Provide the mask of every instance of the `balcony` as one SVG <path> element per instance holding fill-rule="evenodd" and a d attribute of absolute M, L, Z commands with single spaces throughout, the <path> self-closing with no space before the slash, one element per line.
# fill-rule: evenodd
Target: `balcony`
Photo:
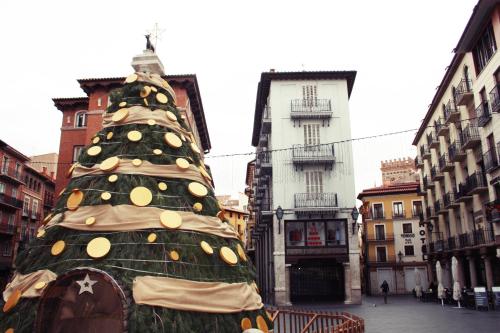
<path fill-rule="evenodd" d="M 430 207 L 426 207 L 426 220 L 433 219 L 437 218 L 436 212 L 434 208 L 429 206 Z"/>
<path fill-rule="evenodd" d="M 14 235 L 15 229 L 14 225 L 10 224 L 2 224 L 4 223 L 0 224 L 0 234 L 9 236 L 10 235 Z"/>
<path fill-rule="evenodd" d="M 268 147 L 269 138 L 270 134 L 265 134 L 261 133 L 260 137 L 259 135 L 259 139 L 258 146 L 261 147 Z"/>
<path fill-rule="evenodd" d="M 476 172 L 470 175 L 466 178 L 466 190 L 468 191 L 468 195 L 471 195 L 480 193 L 488 191 L 487 184 L 484 174 L 482 172 L 476 171 Z"/>
<path fill-rule="evenodd" d="M 429 144 L 430 148 L 440 149 L 439 148 L 439 139 L 434 132 L 430 132 L 427 136 L 427 141 Z"/>
<path fill-rule="evenodd" d="M 447 153 L 443 153 L 439 158 L 439 168 L 441 172 L 447 172 L 454 171 L 454 163 L 451 161 L 450 160 Z"/>
<path fill-rule="evenodd" d="M 429 159 L 429 161 L 431 157 L 431 153 L 429 147 L 426 145 L 424 144 L 420 146 L 420 157 L 421 155 L 424 160 L 427 159 Z"/>
<path fill-rule="evenodd" d="M 463 105 L 467 105 L 473 100 L 472 83 L 470 79 L 462 79 L 456 88 L 455 93 L 455 97 L 456 105 L 458 106 Z"/>
<path fill-rule="evenodd" d="M 416 156 L 414 162 L 415 160 L 415 167 L 416 169 L 423 168 L 423 164 L 424 165 L 422 157 L 418 156 Z"/>
<path fill-rule="evenodd" d="M 439 120 L 434 121 L 434 126 L 438 137 L 439 136 L 448 136 L 449 132 L 449 128 L 447 124 L 441 122 L 441 119 L 437 119 Z"/>
<path fill-rule="evenodd" d="M 424 191 L 423 189 L 420 184 L 419 184 L 417 188 L 417 195 L 422 196 L 426 195 L 427 194 L 425 189 Z"/>
<path fill-rule="evenodd" d="M 475 124 L 471 123 L 469 123 L 462 132 L 460 136 L 461 136 L 462 150 L 471 149 L 481 144 L 478 128 Z"/>
<path fill-rule="evenodd" d="M 383 233 L 385 234 L 381 234 L 369 235 L 367 236 L 366 240 L 370 242 L 379 242 L 394 241 L 394 234 L 393 234 Z"/>
<path fill-rule="evenodd" d="M 447 250 L 452 251 L 456 249 L 456 238 L 454 237 L 449 237 L 447 240 L 446 244 L 446 248 Z"/>
<path fill-rule="evenodd" d="M 489 96 L 490 101 L 491 105 L 491 111 L 494 112 L 500 112 L 500 98 L 499 94 L 500 90 L 500 84 L 498 84 L 490 91 Z"/>
<path fill-rule="evenodd" d="M 470 246 L 479 246 L 484 245 L 495 244 L 495 237 L 492 229 L 478 229 L 473 231 L 468 234 L 469 242 Z"/>
<path fill-rule="evenodd" d="M 454 208 L 459 206 L 459 203 L 456 202 L 456 193 L 454 192 L 447 192 L 443 197 L 443 201 L 444 207 L 448 209 L 450 208 Z"/>
<path fill-rule="evenodd" d="M 270 175 L 272 172 L 272 167 L 271 152 L 267 151 L 261 151 L 256 154 L 256 167 L 259 171 L 259 177 L 261 176 Z"/>
<path fill-rule="evenodd" d="M 495 170 L 499 167 L 499 164 L 497 150 L 498 149 L 492 148 L 485 153 L 484 152 L 483 159 L 485 170 L 485 172 L 489 173 Z"/>
<path fill-rule="evenodd" d="M 454 200 L 458 203 L 462 202 L 466 202 L 468 200 L 472 200 L 473 197 L 469 193 L 468 187 L 467 187 L 466 183 L 460 183 L 458 186 L 458 191 L 457 191 L 455 196 L 456 200 Z"/>
<path fill-rule="evenodd" d="M 295 166 L 302 165 L 311 164 L 318 165 L 325 165 L 325 167 L 332 167 L 335 161 L 335 157 L 334 148 L 333 144 L 328 144 L 326 145 L 316 145 L 312 146 L 304 145 L 294 145 L 292 151 L 292 161 Z"/>
<path fill-rule="evenodd" d="M 459 140 L 457 140 L 450 144 L 448 150 L 448 155 L 451 162 L 461 162 L 465 160 L 467 156 L 467 155 L 464 149 L 463 150 Z"/>
<path fill-rule="evenodd" d="M 458 235 L 458 247 L 462 249 L 470 246 L 468 234 L 467 233 L 463 233 Z"/>
<path fill-rule="evenodd" d="M 294 199 L 295 209 L 296 213 L 305 212 L 303 213 L 320 212 L 335 212 L 339 210 L 338 204 L 337 193 L 296 193 Z"/>
<path fill-rule="evenodd" d="M 475 110 L 477 119 L 477 122 L 479 127 L 483 127 L 491 120 L 492 116 L 489 105 L 488 101 L 486 100 L 481 103 Z"/>
<path fill-rule="evenodd" d="M 457 122 L 460 118 L 460 113 L 455 104 L 453 100 L 449 100 L 444 109 L 444 116 L 445 124 L 448 124 Z"/>
<path fill-rule="evenodd" d="M 430 188 L 434 188 L 435 186 L 434 182 L 429 179 L 428 176 L 424 176 L 423 178 L 424 190 L 426 190 Z"/>
<path fill-rule="evenodd" d="M 255 207 L 261 214 L 268 215 L 270 214 L 271 215 L 273 214 L 272 209 L 272 204 L 270 199 L 268 198 L 262 198 L 264 199 L 256 200 L 256 204 Z"/>
<path fill-rule="evenodd" d="M 432 166 L 431 171 L 431 180 L 434 181 L 438 181 L 443 179 L 444 177 L 443 173 L 441 172 L 437 166 Z"/>
<path fill-rule="evenodd" d="M 31 212 L 31 214 L 29 214 L 30 219 L 34 221 L 40 221 L 41 219 L 41 214 L 39 213 Z"/>
<path fill-rule="evenodd" d="M 406 217 L 405 212 L 403 211 L 401 212 L 393 212 L 392 214 L 392 218 L 395 219 L 405 219 Z"/>
<path fill-rule="evenodd" d="M 291 101 L 290 107 L 291 113 L 291 119 L 330 119 L 333 113 L 332 110 L 331 99 L 296 99 Z"/>
<path fill-rule="evenodd" d="M 12 182 L 16 184 L 23 184 L 22 178 L 21 167 L 20 167 L 16 169 L 15 167 L 13 168 L 9 166 L 3 165 L 0 169 L 0 179 L 4 179 L 8 181 Z"/>
<path fill-rule="evenodd" d="M 264 107 L 262 119 L 262 134 L 267 134 L 271 133 L 271 109 L 269 106 L 265 106 L 267 107 Z"/>
<path fill-rule="evenodd" d="M 434 209 L 436 213 L 441 214 L 448 213 L 448 211 L 444 204 L 443 200 L 439 199 L 434 203 Z"/>
<path fill-rule="evenodd" d="M 17 209 L 19 209 L 23 207 L 23 203 L 22 201 L 8 195 L 1 193 L 0 194 L 0 206 L 4 206 L 8 208 Z"/>

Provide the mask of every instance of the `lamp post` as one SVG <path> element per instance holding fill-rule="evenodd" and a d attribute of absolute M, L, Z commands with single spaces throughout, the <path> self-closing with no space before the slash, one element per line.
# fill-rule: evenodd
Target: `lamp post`
<path fill-rule="evenodd" d="M 398 273 L 397 275 L 399 264 L 401 264 L 402 260 L 402 257 L 403 255 L 401 251 L 399 251 L 397 255 L 398 257 L 398 259 L 396 263 L 396 294 L 398 293 L 397 282 L 398 276 L 397 278 Z"/>
<path fill-rule="evenodd" d="M 355 234 L 356 224 L 357 226 L 357 221 L 359 214 L 358 208 L 354 207 L 351 212 L 351 216 L 353 220 L 352 225 L 352 234 Z"/>
<path fill-rule="evenodd" d="M 278 232 L 280 235 L 281 231 L 281 221 L 283 217 L 284 213 L 284 212 L 281 206 L 278 206 L 275 214 L 278 220 L 278 227 L 279 227 Z"/>

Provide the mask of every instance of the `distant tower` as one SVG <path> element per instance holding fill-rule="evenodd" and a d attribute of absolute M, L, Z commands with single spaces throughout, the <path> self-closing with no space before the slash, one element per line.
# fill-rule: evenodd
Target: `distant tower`
<path fill-rule="evenodd" d="M 413 182 L 418 180 L 418 174 L 415 167 L 414 159 L 410 157 L 406 158 L 400 159 L 381 161 L 381 165 L 382 179 L 383 185 L 389 185 L 397 183 Z"/>

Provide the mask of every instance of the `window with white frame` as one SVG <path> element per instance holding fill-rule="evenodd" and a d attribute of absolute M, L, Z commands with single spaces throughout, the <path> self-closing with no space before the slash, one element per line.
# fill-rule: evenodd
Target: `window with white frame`
<path fill-rule="evenodd" d="M 11 196 L 15 199 L 17 199 L 18 190 L 16 188 L 12 188 L 11 192 Z"/>
<path fill-rule="evenodd" d="M 15 214 L 11 214 L 10 216 L 9 214 L 8 223 L 8 229 L 6 229 L 10 232 L 14 232 L 15 226 L 15 221 L 14 223 L 15 218 Z"/>
<path fill-rule="evenodd" d="M 82 145 L 75 145 L 73 148 L 73 161 L 71 162 L 75 163 L 76 162 L 83 151 L 84 150 L 84 146 Z"/>
<path fill-rule="evenodd" d="M 102 106 L 102 99 L 100 96 L 97 100 L 97 106 L 100 107 Z"/>
<path fill-rule="evenodd" d="M 387 258 L 386 247 L 384 246 L 380 246 L 376 247 L 376 256 L 377 262 L 387 262 Z"/>
<path fill-rule="evenodd" d="M 20 178 L 21 174 L 21 164 L 16 162 L 15 170 L 14 175 L 15 178 L 18 179 Z"/>
<path fill-rule="evenodd" d="M 86 127 L 87 117 L 87 113 L 85 112 L 78 112 L 75 117 L 75 127 L 79 128 L 84 127 Z"/>
<path fill-rule="evenodd" d="M 302 86 L 302 95 L 303 105 L 306 106 L 310 107 L 317 106 L 318 101 L 317 94 L 317 86 L 315 85 L 305 85 L 307 86 Z"/>
<path fill-rule="evenodd" d="M 24 197 L 23 206 L 23 212 L 22 210 L 23 216 L 28 216 L 29 212 L 30 202 L 30 197 L 26 196 Z"/>
<path fill-rule="evenodd" d="M 319 148 L 320 140 L 320 124 L 307 124 L 303 126 L 304 128 L 304 144 L 307 149 L 307 146 L 315 146 L 309 148 Z"/>
<path fill-rule="evenodd" d="M 308 195 L 312 195 L 316 194 L 323 193 L 323 173 L 320 171 L 307 171 L 306 173 L 305 171 L 306 185 L 306 192 Z"/>
<path fill-rule="evenodd" d="M 38 200 L 34 199 L 32 201 L 32 218 L 36 218 L 38 211 Z"/>
<path fill-rule="evenodd" d="M 2 165 L 1 172 L 4 174 L 6 174 L 8 169 L 9 159 L 7 156 L 3 156 L 2 161 Z"/>
<path fill-rule="evenodd" d="M 404 217 L 403 204 L 403 202 L 394 202 L 393 205 L 393 217 L 398 218 Z"/>
<path fill-rule="evenodd" d="M 0 194 L 4 194 L 6 189 L 6 185 L 4 183 L 0 183 Z"/>

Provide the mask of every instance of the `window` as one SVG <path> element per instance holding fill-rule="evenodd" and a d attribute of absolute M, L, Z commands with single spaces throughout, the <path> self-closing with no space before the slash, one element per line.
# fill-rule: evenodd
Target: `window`
<path fill-rule="evenodd" d="M 313 85 L 308 85 L 306 86 L 302 86 L 302 94 L 303 106 L 313 107 L 318 105 L 317 90 L 317 86 Z"/>
<path fill-rule="evenodd" d="M 80 112 L 76 114 L 75 119 L 75 127 L 79 128 L 84 127 L 86 126 L 87 114 L 86 112 Z"/>
<path fill-rule="evenodd" d="M 376 247 L 376 250 L 377 262 L 387 262 L 386 248 L 384 247 Z"/>
<path fill-rule="evenodd" d="M 97 106 L 100 107 L 102 106 L 102 99 L 100 96 L 97 100 Z"/>
<path fill-rule="evenodd" d="M 308 197 L 315 197 L 315 195 L 313 194 L 323 193 L 323 179 L 322 174 L 324 174 L 320 171 L 310 171 L 305 173 L 306 181 L 306 192 L 308 195 Z"/>
<path fill-rule="evenodd" d="M 403 204 L 402 202 L 394 202 L 393 205 L 393 217 L 401 218 L 404 217 Z"/>
<path fill-rule="evenodd" d="M 34 199 L 33 198 L 32 205 L 32 218 L 35 219 L 37 218 L 38 208 L 38 200 Z"/>
<path fill-rule="evenodd" d="M 384 217 L 383 205 L 381 203 L 379 204 L 374 204 L 373 207 L 373 218 L 378 219 L 383 219 Z"/>
<path fill-rule="evenodd" d="M 383 225 L 375 225 L 375 234 L 376 240 L 385 240 L 385 226 Z"/>
<path fill-rule="evenodd" d="M 26 221 L 22 221 L 21 230 L 20 239 L 23 240 L 26 238 L 28 230 L 27 226 L 27 222 Z"/>
<path fill-rule="evenodd" d="M 84 148 L 84 146 L 78 145 L 73 147 L 73 161 L 71 162 L 75 163 L 78 159 L 82 152 Z"/>
<path fill-rule="evenodd" d="M 286 223 L 287 235 L 287 246 L 304 246 L 305 244 L 305 223 L 301 222 L 288 222 Z"/>
<path fill-rule="evenodd" d="M 21 175 L 20 176 L 21 165 L 18 163 L 16 163 L 14 177 L 17 179 L 19 179 Z"/>
<path fill-rule="evenodd" d="M 404 246 L 405 256 L 414 256 L 414 246 L 412 245 L 406 245 Z"/>
<path fill-rule="evenodd" d="M 319 148 L 320 140 L 320 124 L 307 124 L 303 126 L 304 128 L 304 145 L 308 148 L 307 146 L 315 146 L 313 147 L 309 147 L 309 149 L 314 148 Z"/>
<path fill-rule="evenodd" d="M 233 216 L 233 213 L 231 211 L 229 214 L 230 218 L 234 217 Z"/>
<path fill-rule="evenodd" d="M 422 212 L 422 202 L 420 201 L 414 201 L 412 204 L 412 213 L 414 217 L 419 217 Z"/>
<path fill-rule="evenodd" d="M 412 233 L 412 223 L 403 223 L 402 225 L 403 229 L 403 233 Z"/>
<path fill-rule="evenodd" d="M 307 226 L 307 238 L 306 242 L 307 246 L 313 247 L 318 246 L 325 246 L 325 236 L 324 223 L 322 222 L 310 222 L 306 224 Z"/>
<path fill-rule="evenodd" d="M 8 240 L 3 242 L 2 247 L 3 248 L 2 251 L 3 256 L 11 256 L 12 248 L 10 240 Z"/>
<path fill-rule="evenodd" d="M 11 214 L 8 219 L 8 229 L 6 229 L 10 232 L 14 232 L 15 227 L 14 223 L 15 215 L 13 214 Z"/>
<path fill-rule="evenodd" d="M 491 22 L 483 33 L 481 37 L 472 51 L 477 73 L 481 72 L 496 51 L 496 47 L 497 49 L 493 28 Z"/>
<path fill-rule="evenodd" d="M 331 246 L 340 245 L 346 245 L 345 225 L 345 221 L 331 221 L 327 222 L 327 245 Z"/>
<path fill-rule="evenodd" d="M 2 165 L 1 173 L 6 174 L 7 173 L 9 160 L 7 156 L 3 156 Z"/>
<path fill-rule="evenodd" d="M 22 210 L 23 216 L 28 216 L 29 212 L 30 201 L 30 197 L 26 196 L 24 197 L 23 208 L 23 212 Z"/>
<path fill-rule="evenodd" d="M 0 183 L 0 194 L 4 194 L 5 192 L 6 187 L 4 183 Z"/>

